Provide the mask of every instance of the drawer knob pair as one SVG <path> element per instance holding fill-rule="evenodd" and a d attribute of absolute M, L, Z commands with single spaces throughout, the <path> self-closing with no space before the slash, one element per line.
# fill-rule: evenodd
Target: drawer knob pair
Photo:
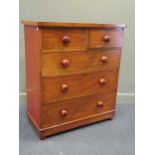
<path fill-rule="evenodd" d="M 100 101 L 97 103 L 97 107 L 103 107 L 103 103 L 104 102 Z"/>
<path fill-rule="evenodd" d="M 63 117 L 67 116 L 68 112 L 65 110 L 61 110 L 60 112 Z M 101 108 L 102 106 L 103 108 L 103 103 L 104 102 L 100 101 L 97 103 L 97 107 Z"/>
<path fill-rule="evenodd" d="M 63 59 L 61 63 L 63 68 L 64 68 L 68 67 L 70 63 L 69 60 L 65 59 Z"/>
<path fill-rule="evenodd" d="M 111 37 L 107 35 L 106 34 L 103 38 L 103 41 L 106 42 L 110 42 L 111 41 Z"/>
<path fill-rule="evenodd" d="M 68 67 L 70 63 L 68 59 L 63 59 L 61 62 L 63 68 L 67 68 Z M 103 63 L 107 63 L 108 59 L 108 57 L 107 56 L 103 56 L 102 55 L 101 60 Z"/>
<path fill-rule="evenodd" d="M 70 43 L 70 37 L 68 36 L 64 36 L 62 37 L 62 41 L 65 45 L 66 44 Z M 106 42 L 110 42 L 111 41 L 111 37 L 109 35 L 105 35 L 103 38 L 103 41 Z"/>
<path fill-rule="evenodd" d="M 62 39 L 63 44 L 65 44 L 65 45 L 70 43 L 70 37 L 68 36 L 63 36 Z"/>

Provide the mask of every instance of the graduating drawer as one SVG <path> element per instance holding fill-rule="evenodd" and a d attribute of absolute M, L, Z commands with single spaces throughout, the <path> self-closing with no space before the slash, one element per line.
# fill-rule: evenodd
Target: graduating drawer
<path fill-rule="evenodd" d="M 55 102 L 48 104 L 42 106 L 42 126 L 44 127 L 48 127 L 56 125 L 60 125 L 67 122 L 75 121 L 80 119 L 84 119 L 88 117 L 93 117 L 94 115 L 98 115 L 105 112 L 110 112 L 114 111 L 115 105 L 116 95 L 115 93 L 111 93 L 109 94 L 97 94 L 89 96 L 85 96 L 80 98 L 66 100 L 64 101 Z"/>
<path fill-rule="evenodd" d="M 123 35 L 123 31 L 121 30 L 103 29 L 105 30 L 89 30 L 88 37 L 88 48 L 109 48 L 118 47 L 122 47 Z"/>
<path fill-rule="evenodd" d="M 93 93 L 106 92 L 116 91 L 117 87 L 118 70 L 108 70 L 110 71 L 102 72 L 98 72 L 86 74 L 81 74 L 66 76 L 62 76 L 47 78 L 42 78 L 42 99 L 43 103 L 48 103 L 54 101 L 66 99 L 74 97 L 76 97 L 93 94 Z"/>
<path fill-rule="evenodd" d="M 43 50 L 45 50 L 56 51 L 61 51 L 78 50 L 85 50 L 87 45 L 86 43 L 87 34 L 85 30 L 81 29 L 49 29 L 47 28 L 42 30 L 42 52 L 47 52 Z"/>
<path fill-rule="evenodd" d="M 99 71 L 107 70 L 111 69 L 115 69 L 119 67 L 120 59 L 120 54 L 121 54 L 119 50 L 113 50 L 109 51 L 88 51 L 78 52 L 80 51 L 65 53 L 67 52 L 55 52 L 46 54 L 42 54 L 41 58 L 42 62 L 42 66 L 41 75 L 44 77 L 48 77 L 52 76 L 63 75 L 79 73 L 83 73 Z"/>

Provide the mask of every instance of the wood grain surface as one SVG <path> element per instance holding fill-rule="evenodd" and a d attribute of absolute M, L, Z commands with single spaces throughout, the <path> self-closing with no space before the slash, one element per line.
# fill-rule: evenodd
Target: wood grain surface
<path fill-rule="evenodd" d="M 120 31 L 112 30 L 89 30 L 88 33 L 88 48 L 101 48 L 116 47 L 120 47 L 122 46 L 123 36 L 123 31 L 121 30 L 122 31 L 118 30 Z M 110 41 L 106 42 L 105 40 L 104 42 L 104 37 L 106 36 L 110 37 Z"/>
<path fill-rule="evenodd" d="M 121 53 L 120 50 L 111 50 L 103 51 L 99 50 L 99 51 L 75 51 L 67 53 L 65 52 L 57 52 L 42 54 L 41 56 L 42 68 L 41 73 L 42 77 L 48 77 L 64 75 L 68 75 L 80 73 L 86 73 L 100 71 L 115 69 L 119 68 L 120 58 Z M 69 64 L 65 66 L 61 63 L 63 63 L 63 60 L 68 60 L 68 62 Z M 102 61 L 102 57 L 107 57 L 107 61 L 105 62 Z"/>
<path fill-rule="evenodd" d="M 40 84 L 40 52 L 39 52 L 41 48 L 41 32 L 36 30 L 36 28 L 34 27 L 25 26 L 25 49 L 26 67 L 26 79 L 27 97 L 27 110 L 31 115 L 36 122 L 37 122 L 38 126 L 40 126 L 40 113 L 41 109 L 40 104 L 40 89 L 41 91 Z"/>
<path fill-rule="evenodd" d="M 87 28 L 124 28 L 127 26 L 124 24 L 112 24 L 96 23 L 68 23 L 58 22 L 54 22 L 38 21 L 26 21 L 24 20 L 20 22 L 23 23 L 21 24 L 32 26 L 47 27 L 71 27 L 80 28 L 78 27 L 82 28 L 80 27 L 84 28 L 82 27 Z"/>
<path fill-rule="evenodd" d="M 115 100 L 116 96 L 115 91 L 114 93 L 102 94 L 104 93 L 81 97 L 80 98 L 72 99 L 67 100 L 58 102 L 52 102 L 54 103 L 44 105 L 42 109 L 42 118 L 43 128 L 68 122 L 78 119 L 84 118 L 89 116 L 101 113 L 108 111 L 114 110 L 115 108 Z M 61 114 L 61 111 L 64 110 L 68 113 L 65 116 Z M 99 107 L 97 103 L 102 101 L 103 102 L 103 106 Z"/>
<path fill-rule="evenodd" d="M 65 51 L 72 50 L 85 50 L 87 47 L 87 31 L 82 29 L 74 29 L 76 30 L 70 29 L 51 29 L 47 28 L 42 30 L 42 49 L 46 50 L 47 49 L 55 51 L 59 51 L 61 50 Z M 68 36 L 70 41 L 68 43 L 64 43 L 63 38 Z"/>
<path fill-rule="evenodd" d="M 61 76 L 49 78 L 43 78 L 42 81 L 42 101 L 43 103 L 47 103 L 58 100 L 62 100 L 70 98 L 82 96 L 91 94 L 96 93 L 103 92 L 107 92 L 116 91 L 117 87 L 118 75 L 118 70 L 111 70 L 104 72 L 100 72 L 92 73 L 72 75 L 66 76 Z M 102 79 L 102 78 L 106 80 L 105 84 L 101 85 L 100 83 L 100 79 Z M 62 91 L 62 87 L 64 84 L 68 87 L 66 91 Z"/>

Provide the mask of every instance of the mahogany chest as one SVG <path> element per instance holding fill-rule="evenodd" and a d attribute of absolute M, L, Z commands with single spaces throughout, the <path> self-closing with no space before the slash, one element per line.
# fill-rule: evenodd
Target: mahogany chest
<path fill-rule="evenodd" d="M 107 119 L 112 119 L 115 112 L 115 106 L 117 91 L 118 78 L 123 37 L 123 33 L 125 25 L 106 24 L 72 23 L 37 22 L 33 21 L 21 21 L 24 25 L 25 37 L 26 68 L 27 103 L 27 111 L 28 117 L 34 126 L 40 137 L 40 139 L 44 139 L 49 136 L 54 134 L 78 127 L 88 124 Z"/>

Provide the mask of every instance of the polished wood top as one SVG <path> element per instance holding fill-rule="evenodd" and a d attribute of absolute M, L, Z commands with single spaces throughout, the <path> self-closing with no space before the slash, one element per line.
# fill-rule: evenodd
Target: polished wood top
<path fill-rule="evenodd" d="M 124 28 L 127 26 L 124 24 L 111 24 L 95 23 L 69 23 L 55 22 L 51 22 L 35 21 L 23 21 L 25 20 L 21 21 L 22 24 L 32 26 L 48 27 L 82 27 L 89 28 L 89 27 L 93 28 L 91 27 L 96 28 Z"/>

